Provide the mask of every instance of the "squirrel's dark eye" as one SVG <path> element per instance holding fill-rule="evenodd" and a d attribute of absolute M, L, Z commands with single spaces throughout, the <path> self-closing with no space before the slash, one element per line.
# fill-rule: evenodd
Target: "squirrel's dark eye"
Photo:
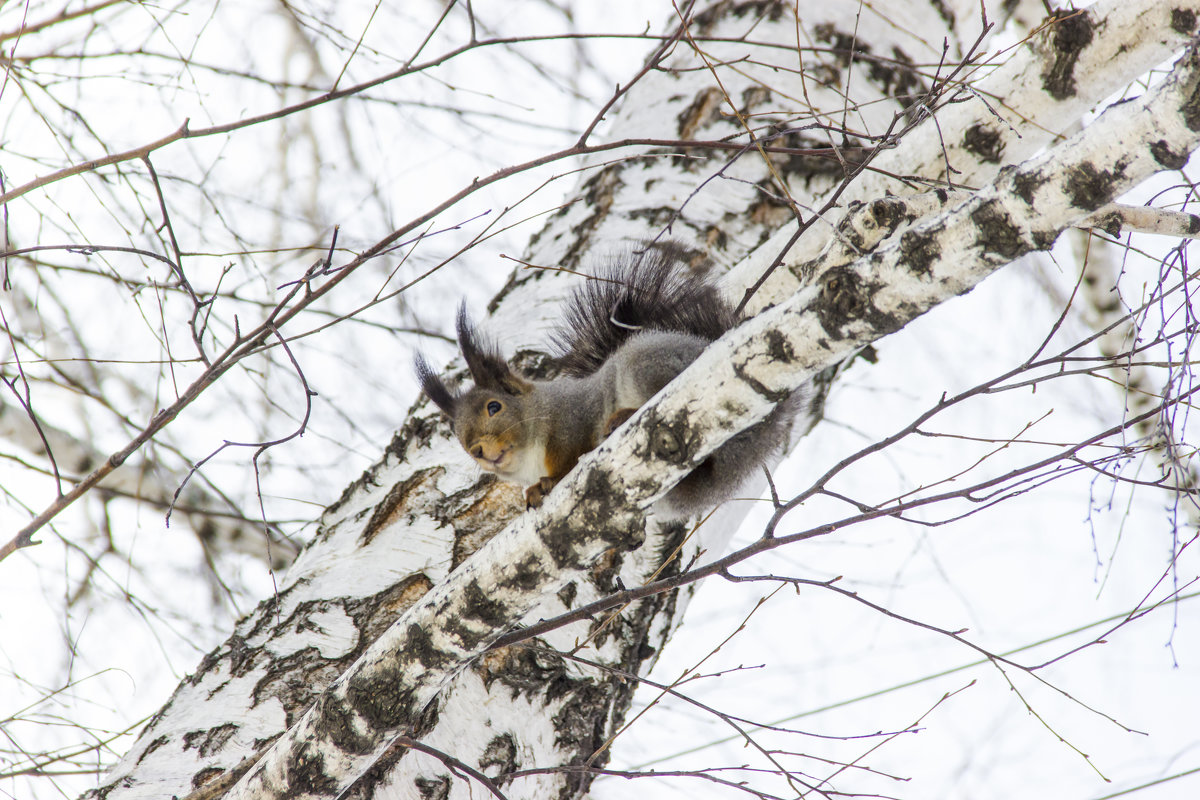
<path fill-rule="evenodd" d="M 502 407 L 500 402 L 494 400 L 487 403 L 486 410 L 489 416 L 493 416 L 501 411 Z"/>

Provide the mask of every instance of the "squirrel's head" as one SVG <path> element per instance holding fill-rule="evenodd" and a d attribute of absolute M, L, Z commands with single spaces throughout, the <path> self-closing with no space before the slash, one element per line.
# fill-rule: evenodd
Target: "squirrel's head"
<path fill-rule="evenodd" d="M 513 371 L 494 344 L 479 334 L 469 317 L 464 306 L 460 306 L 457 321 L 458 342 L 475 385 L 463 392 L 451 390 L 420 354 L 416 358 L 416 372 L 423 391 L 452 421 L 455 434 L 463 447 L 483 469 L 513 480 L 526 471 L 525 462 L 532 436 L 532 422 L 526 402 L 535 385 Z"/>

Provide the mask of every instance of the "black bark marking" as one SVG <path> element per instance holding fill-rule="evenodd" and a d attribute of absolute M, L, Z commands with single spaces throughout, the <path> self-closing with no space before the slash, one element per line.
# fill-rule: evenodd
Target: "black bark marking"
<path fill-rule="evenodd" d="M 489 690 L 496 681 L 511 690 L 513 698 L 524 696 L 537 699 L 538 704 L 542 702 L 541 694 L 550 692 L 550 688 L 565 674 L 565 668 L 561 658 L 553 654 L 524 647 L 517 645 L 487 652 L 472 667 Z"/>
<path fill-rule="evenodd" d="M 411 449 L 427 446 L 441 430 L 440 415 L 410 415 L 404 425 L 393 437 L 384 452 L 393 456 L 396 462 L 406 462 Z M 388 460 L 381 458 L 379 462 L 369 468 L 355 481 L 346 487 L 339 498 L 325 510 L 326 516 L 335 513 L 352 498 L 360 496 L 363 491 L 381 485 L 377 476 L 388 468 Z M 315 537 L 319 540 L 327 536 L 332 529 L 322 528 Z"/>
<path fill-rule="evenodd" d="M 944 20 L 947 29 L 953 29 L 956 22 L 956 16 L 946 5 L 944 0 L 932 0 L 931 6 L 936 9 L 939 15 Z M 1006 5 L 1014 4 L 1016 0 L 1005 0 Z"/>
<path fill-rule="evenodd" d="M 879 284 L 866 282 L 852 268 L 838 267 L 829 270 L 821 277 L 821 292 L 815 308 L 822 325 L 832 338 L 839 340 L 844 337 L 840 329 L 853 322 L 862 320 L 874 331 L 884 334 L 890 333 L 904 326 L 894 315 L 882 312 L 873 306 L 871 299 Z"/>
<path fill-rule="evenodd" d="M 167 744 L 169 740 L 167 736 L 163 735 L 156 738 L 149 743 L 144 751 L 138 756 L 137 763 L 139 764 L 149 755 L 160 747 Z"/>
<path fill-rule="evenodd" d="M 409 639 L 409 643 L 406 649 L 420 664 L 430 669 L 442 669 L 455 662 L 455 656 L 437 647 L 428 633 L 420 626 L 414 623 L 409 625 L 406 633 Z"/>
<path fill-rule="evenodd" d="M 976 123 L 968 128 L 964 134 L 963 139 L 964 149 L 976 155 L 983 161 L 989 163 L 997 163 L 1001 161 L 1004 150 L 1003 136 L 991 126 L 981 123 Z"/>
<path fill-rule="evenodd" d="M 215 752 L 221 750 L 238 729 L 238 725 L 228 723 L 206 730 L 192 731 L 184 735 L 184 751 L 196 747 L 201 757 L 206 758 Z"/>
<path fill-rule="evenodd" d="M 414 778 L 414 785 L 423 800 L 446 800 L 449 796 L 451 785 L 451 777 L 445 773 L 436 777 L 429 778 L 420 776 Z"/>
<path fill-rule="evenodd" d="M 551 720 L 556 733 L 555 745 L 569 752 L 589 754 L 595 752 L 605 740 L 605 729 L 609 714 L 609 702 L 607 694 L 601 687 L 595 685 L 579 684 L 574 687 L 573 694 Z M 561 797 L 577 797 L 582 795 L 594 777 L 594 773 L 584 771 L 576 774 L 568 774 Z M 609 751 L 607 749 L 595 763 L 598 768 L 606 763 Z"/>
<path fill-rule="evenodd" d="M 610 548 L 601 554 L 590 571 L 590 579 L 592 584 L 604 593 L 610 593 L 620 590 L 623 586 L 618 579 L 623 560 L 624 554 L 616 548 Z M 602 647 L 607 637 L 612 631 L 606 628 L 591 640 L 593 645 L 597 647 Z"/>
<path fill-rule="evenodd" d="M 397 742 L 386 748 L 349 788 L 345 788 L 339 798 L 369 798 L 378 796 L 378 785 L 387 782 L 397 765 L 413 751 L 405 745 Z M 415 739 L 424 738 L 436 724 L 439 710 L 436 700 L 427 705 L 417 720 L 407 723 L 405 733 Z"/>
<path fill-rule="evenodd" d="M 270 664 L 267 674 L 255 685 L 251 695 L 253 707 L 270 698 L 277 698 L 285 710 L 285 726 L 290 727 L 312 704 L 323 690 L 351 663 L 353 659 L 342 659 L 331 661 L 318 659 L 314 662 L 312 651 L 307 649 L 276 660 Z"/>
<path fill-rule="evenodd" d="M 476 619 L 493 628 L 506 624 L 509 620 L 508 608 L 501 602 L 492 600 L 476 580 L 472 580 L 464 589 L 464 607 L 462 613 L 464 617 Z"/>
<path fill-rule="evenodd" d="M 563 587 L 556 595 L 565 608 L 569 609 L 573 607 L 576 598 L 578 593 L 578 586 L 574 581 Z"/>
<path fill-rule="evenodd" d="M 494 767 L 498 768 L 497 774 L 502 775 L 515 771 L 519 766 L 516 758 L 517 752 L 516 741 L 510 733 L 503 733 L 492 738 L 484 750 L 478 762 L 480 769 L 485 771 Z"/>
<path fill-rule="evenodd" d="M 1020 232 L 1007 213 L 996 203 L 990 202 L 981 206 L 970 215 L 979 230 L 977 242 L 986 252 L 995 253 L 1009 260 L 1015 259 L 1029 250 Z"/>
<path fill-rule="evenodd" d="M 711 225 L 703 232 L 703 239 L 711 249 L 718 251 L 725 251 L 729 246 L 728 234 L 720 227 L 715 225 Z M 730 216 L 727 212 L 726 217 Z"/>
<path fill-rule="evenodd" d="M 782 363 L 791 364 L 797 356 L 789 340 L 783 334 L 776 330 L 770 330 L 766 333 L 767 345 L 766 352 L 773 363 Z"/>
<path fill-rule="evenodd" d="M 759 86 L 752 86 L 743 90 L 740 97 L 742 104 L 740 111 L 744 116 L 750 116 L 755 109 L 768 103 L 772 99 L 771 91 L 765 87 Z"/>
<path fill-rule="evenodd" d="M 256 656 L 260 654 L 259 650 L 248 646 L 246 640 L 239 635 L 230 636 L 228 653 L 230 672 L 233 677 L 241 677 L 249 673 L 257 663 Z"/>
<path fill-rule="evenodd" d="M 866 221 L 865 216 L 869 211 L 864 209 L 864 204 L 860 201 L 855 200 L 850 202 L 845 213 L 836 225 L 836 229 L 839 239 L 844 239 L 857 251 L 862 251 L 865 246 L 865 238 L 854 223 L 860 216 L 864 218 L 864 225 Z"/>
<path fill-rule="evenodd" d="M 516 589 L 522 591 L 533 591 L 545 583 L 548 577 L 540 560 L 536 557 L 531 555 L 526 557 L 519 563 L 515 567 L 512 575 L 501 580 L 498 584 L 500 588 Z"/>
<path fill-rule="evenodd" d="M 1061 18 L 1052 25 L 1049 34 L 1054 54 L 1053 60 L 1043 72 L 1043 88 L 1055 99 L 1062 100 L 1072 97 L 1076 94 L 1076 87 L 1074 73 L 1080 54 L 1092 42 L 1094 25 L 1090 15 L 1086 12 L 1060 12 L 1069 15 Z"/>
<path fill-rule="evenodd" d="M 374 641 L 410 607 L 434 586 L 432 580 L 422 572 L 408 576 L 393 586 L 369 597 L 345 601 L 346 612 L 353 618 L 357 629 L 361 632 L 358 643 L 352 651 L 338 660 L 356 659 L 370 642 Z"/>
<path fill-rule="evenodd" d="M 882 94 L 893 98 L 903 106 L 916 95 L 923 93 L 922 81 L 911 57 L 899 47 L 892 47 L 892 60 L 868 59 L 867 75 L 873 81 L 877 83 Z M 869 48 L 859 42 L 859 51 L 869 54 Z"/>
<path fill-rule="evenodd" d="M 1122 220 L 1120 214 L 1113 212 L 1092 220 L 1092 227 L 1102 230 L 1114 238 L 1120 236 L 1122 229 Z"/>
<path fill-rule="evenodd" d="M 413 723 L 416 711 L 411 689 L 405 687 L 405 670 L 403 666 L 381 666 L 369 671 L 370 675 L 359 675 L 351 679 L 346 688 L 346 700 L 351 710 L 369 723 L 375 729 L 394 728 L 406 723 Z M 410 645 L 406 650 L 411 654 L 421 649 L 421 645 Z M 409 628 L 411 638 L 412 629 L 418 627 L 414 625 Z M 417 654 L 422 664 L 428 664 Z M 445 654 L 439 652 L 438 655 L 445 659 Z"/>
<path fill-rule="evenodd" d="M 1054 230 L 1034 230 L 1032 233 L 1033 250 L 1047 250 L 1051 249 L 1062 231 Z"/>
<path fill-rule="evenodd" d="M 464 649 L 471 650 L 475 649 L 478 644 L 486 638 L 485 634 L 479 632 L 470 627 L 462 617 L 453 616 L 446 619 L 442 624 L 442 629 L 445 633 L 458 639 Z"/>
<path fill-rule="evenodd" d="M 933 265 L 940 255 L 940 246 L 937 241 L 935 233 L 913 231 L 906 231 L 901 237 L 900 246 L 903 262 L 912 273 L 921 276 L 927 276 L 931 274 Z"/>
<path fill-rule="evenodd" d="M 289 755 L 286 767 L 288 779 L 288 791 L 289 795 L 310 794 L 319 796 L 332 795 L 338 790 L 338 782 L 326 773 L 323 757 L 311 742 L 301 742 Z"/>
<path fill-rule="evenodd" d="M 756 19 L 767 18 L 776 22 L 791 6 L 781 0 L 742 0 L 738 2 L 726 2 L 713 4 L 705 10 L 695 15 L 692 27 L 706 33 L 710 31 L 712 26 L 731 17 L 739 19 L 748 15 Z"/>
<path fill-rule="evenodd" d="M 318 719 L 317 727 L 320 732 L 341 751 L 358 755 L 367 755 L 375 749 L 375 743 L 371 735 L 372 731 L 362 732 L 357 728 L 355 709 L 327 694 L 317 701 L 314 711 Z"/>
<path fill-rule="evenodd" d="M 902 222 L 912 222 L 916 217 L 909 209 L 908 204 L 900 198 L 886 197 L 874 200 L 864 207 L 859 203 L 852 204 L 838 226 L 839 233 L 858 251 L 870 251 L 875 249 L 880 242 L 896 230 Z M 886 232 L 873 238 L 870 244 L 858 229 L 859 227 L 876 231 Z"/>
<path fill-rule="evenodd" d="M 1171 28 L 1182 35 L 1190 36 L 1196 28 L 1196 13 L 1188 9 L 1173 8 L 1171 14 Z"/>
<path fill-rule="evenodd" d="M 773 178 L 769 176 L 757 181 L 755 185 L 758 190 L 753 201 L 747 209 L 746 214 L 752 223 L 759 226 L 765 226 L 780 225 L 794 216 L 792 208 L 779 193 Z"/>
<path fill-rule="evenodd" d="M 1186 152 L 1180 153 L 1176 153 L 1171 150 L 1169 143 L 1164 140 L 1159 140 L 1151 144 L 1150 151 L 1155 160 L 1166 169 L 1178 170 L 1183 168 L 1186 164 L 1189 156 Z"/>
<path fill-rule="evenodd" d="M 908 204 L 899 198 L 879 198 L 869 203 L 869 212 L 877 227 L 893 232 L 902 222 L 914 220 L 915 216 L 909 209 Z"/>
<path fill-rule="evenodd" d="M 1012 177 L 1013 192 L 1018 196 L 1028 205 L 1034 205 L 1034 194 L 1045 184 L 1047 179 L 1039 172 L 1019 172 Z"/>
<path fill-rule="evenodd" d="M 581 192 L 581 202 L 585 208 L 591 209 L 591 213 L 574 227 L 577 237 L 560 260 L 558 266 L 563 269 L 580 270 L 584 252 L 591 239 L 590 234 L 596 230 L 608 216 L 618 191 L 623 185 L 622 174 L 628 162 L 616 162 L 605 167 L 584 182 Z M 544 271 L 534 270 L 532 274 L 534 279 L 540 279 Z M 489 312 L 494 310 L 493 305 L 489 304 Z"/>
<path fill-rule="evenodd" d="M 1185 86 L 1186 97 L 1181 107 L 1186 125 L 1192 131 L 1200 131 L 1200 77 L 1196 73 L 1195 66 L 1200 55 L 1194 49 L 1189 51 L 1185 57 L 1188 62 L 1187 66 L 1192 69 Z"/>
<path fill-rule="evenodd" d="M 814 34 L 816 41 L 829 44 L 839 64 L 843 67 L 849 66 L 856 55 L 869 53 L 869 49 L 852 33 L 840 31 L 831 23 L 821 23 L 814 28 Z"/>
<path fill-rule="evenodd" d="M 591 540 L 631 550 L 644 540 L 644 518 L 629 516 L 618 517 L 612 512 L 624 505 L 624 495 L 603 470 L 590 470 L 582 491 L 582 497 L 568 520 L 554 520 L 540 529 L 538 534 L 556 568 L 578 570 L 588 569 L 590 563 L 581 559 L 578 546 L 585 533 Z M 636 524 L 640 518 L 642 525 Z"/>
<path fill-rule="evenodd" d="M 787 400 L 791 395 L 791 390 L 772 390 L 750 375 L 742 365 L 734 364 L 734 374 L 757 394 L 774 404 L 778 404 Z M 767 354 L 774 363 L 792 363 L 795 359 L 795 353 L 787 339 L 778 331 L 772 330 L 767 332 Z M 740 414 L 741 409 L 735 408 L 728 409 L 735 415 Z"/>
<path fill-rule="evenodd" d="M 1116 172 L 1098 171 L 1094 165 L 1089 162 L 1084 162 L 1068 170 L 1065 188 L 1072 204 L 1077 208 L 1088 211 L 1093 211 L 1110 202 L 1116 194 L 1115 182 L 1123 173 L 1123 167 L 1118 163 Z"/>
<path fill-rule="evenodd" d="M 665 417 L 655 410 L 648 415 L 650 437 L 649 456 L 665 463 L 678 466 L 686 466 L 692 463 L 692 458 L 699 444 L 686 413 L 681 413 Z"/>
<path fill-rule="evenodd" d="M 286 724 L 290 726 L 344 670 L 404 612 L 433 587 L 430 579 L 422 573 L 406 577 L 395 585 L 371 596 L 344 600 L 339 604 L 322 601 L 299 604 L 297 611 L 340 605 L 352 619 L 358 634 L 354 647 L 333 659 L 324 659 L 311 647 L 271 661 L 267 666 L 267 672 L 256 684 L 251 695 L 253 705 L 257 706 L 268 698 L 278 698 L 287 716 Z"/>
<path fill-rule="evenodd" d="M 680 209 L 673 206 L 660 206 L 638 209 L 629 211 L 626 215 L 630 220 L 644 221 L 648 230 L 668 226 L 680 216 Z"/>
<path fill-rule="evenodd" d="M 845 325 L 861 316 L 867 304 L 862 294 L 859 276 L 849 268 L 839 267 L 830 270 L 821 279 L 821 295 L 817 310 L 823 328 L 835 339 L 843 338 L 839 330 Z"/>
<path fill-rule="evenodd" d="M 806 181 L 818 176 L 845 176 L 847 167 L 835 158 L 825 157 L 797 152 L 793 153 L 768 153 L 771 163 L 777 166 L 779 172 L 789 178 L 802 178 Z M 811 135 L 805 131 L 786 128 L 784 122 L 772 123 L 770 141 L 775 146 L 797 151 L 810 150 L 821 150 L 828 147 L 828 141 Z M 854 137 L 846 136 L 839 144 L 847 149 L 863 146 L 863 142 Z M 774 191 L 770 182 L 759 182 L 765 191 Z M 786 207 L 787 203 L 776 203 Z"/>

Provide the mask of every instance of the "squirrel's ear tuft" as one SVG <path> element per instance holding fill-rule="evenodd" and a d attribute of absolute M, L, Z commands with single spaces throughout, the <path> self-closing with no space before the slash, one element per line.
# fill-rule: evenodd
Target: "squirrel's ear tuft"
<path fill-rule="evenodd" d="M 457 334 L 460 347 L 470 372 L 477 386 L 495 391 L 501 391 L 511 394 L 522 394 L 529 390 L 530 384 L 513 372 L 494 344 L 479 334 L 469 316 L 464 302 L 459 309 L 457 320 Z"/>
<path fill-rule="evenodd" d="M 414 358 L 415 370 L 423 391 L 442 411 L 453 419 L 459 396 L 450 392 L 442 379 L 430 366 L 422 354 L 418 353 Z"/>

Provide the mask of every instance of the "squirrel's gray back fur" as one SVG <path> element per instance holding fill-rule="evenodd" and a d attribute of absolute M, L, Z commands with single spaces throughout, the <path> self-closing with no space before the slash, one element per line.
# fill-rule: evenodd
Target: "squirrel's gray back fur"
<path fill-rule="evenodd" d="M 576 377 L 594 373 L 634 336 L 653 337 L 655 331 L 686 333 L 711 343 L 740 322 L 738 315 L 704 273 L 686 268 L 679 246 L 649 248 L 616 260 L 573 292 L 553 340 L 562 372 Z M 785 443 L 794 418 L 805 402 L 806 393 L 798 390 L 760 422 L 730 439 L 676 485 L 663 499 L 658 511 L 674 516 L 690 516 L 728 499 Z"/>

